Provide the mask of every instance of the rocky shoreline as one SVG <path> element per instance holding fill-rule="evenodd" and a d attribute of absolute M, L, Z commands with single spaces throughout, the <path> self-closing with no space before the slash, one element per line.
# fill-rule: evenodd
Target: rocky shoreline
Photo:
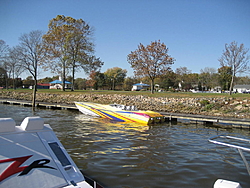
<path fill-rule="evenodd" d="M 135 105 L 138 109 L 143 110 L 150 110 L 162 112 L 176 113 L 191 114 L 203 115 L 224 117 L 243 118 L 250 119 L 250 99 L 237 99 L 230 97 L 215 97 L 211 98 L 205 97 L 197 97 L 193 98 L 189 97 L 182 98 L 166 97 L 152 97 L 141 95 L 134 96 L 130 96 L 119 94 L 99 94 L 95 93 L 83 94 L 61 94 L 41 93 L 37 93 L 36 100 L 38 102 L 43 102 L 63 104 L 74 104 L 74 101 L 86 101 L 99 103 L 104 104 L 109 104 L 114 103 L 128 105 Z M 5 99 L 10 99 L 23 100 L 32 101 L 32 94 L 27 92 L 1 91 L 0 98 Z"/>

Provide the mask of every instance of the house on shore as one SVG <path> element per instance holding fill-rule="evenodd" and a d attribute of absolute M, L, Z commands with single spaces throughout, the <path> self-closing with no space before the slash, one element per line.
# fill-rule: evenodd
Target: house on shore
<path fill-rule="evenodd" d="M 50 83 L 50 88 L 48 89 L 62 89 L 63 88 L 62 83 L 63 85 L 63 82 L 59 80 L 55 80 L 51 82 Z M 65 81 L 65 89 L 70 88 L 71 88 L 71 85 L 72 83 L 68 81 Z"/>
<path fill-rule="evenodd" d="M 38 83 L 37 85 L 37 89 L 49 89 L 50 88 L 50 84 L 48 83 Z"/>
<path fill-rule="evenodd" d="M 233 92 L 240 93 L 250 93 L 250 85 L 235 85 L 233 88 Z"/>
<path fill-rule="evenodd" d="M 50 89 L 51 84 L 47 83 L 37 83 L 37 89 Z M 33 89 L 35 87 L 33 85 L 28 87 L 29 89 Z M 25 86 L 22 87 L 25 88 Z"/>
<path fill-rule="evenodd" d="M 134 84 L 132 88 L 132 91 L 135 91 L 146 90 L 151 86 L 147 84 L 145 84 L 141 82 L 141 83 Z"/>

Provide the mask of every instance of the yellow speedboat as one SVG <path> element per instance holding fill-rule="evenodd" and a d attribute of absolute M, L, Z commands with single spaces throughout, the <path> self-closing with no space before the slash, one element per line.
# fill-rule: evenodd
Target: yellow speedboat
<path fill-rule="evenodd" d="M 114 104 L 106 105 L 89 102 L 75 102 L 75 104 L 79 110 L 80 111 L 84 114 L 88 115 L 97 116 L 110 119 L 113 120 L 123 122 L 133 122 L 147 124 L 151 124 L 165 121 L 165 117 L 159 113 L 158 112 L 148 111 L 143 111 L 139 110 L 134 106 L 127 106 L 118 104 Z"/>

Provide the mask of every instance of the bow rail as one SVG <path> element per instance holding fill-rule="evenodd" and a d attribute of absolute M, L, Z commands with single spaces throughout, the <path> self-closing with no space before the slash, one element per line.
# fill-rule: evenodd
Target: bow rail
<path fill-rule="evenodd" d="M 211 143 L 225 146 L 237 149 L 245 165 L 248 173 L 250 176 L 250 169 L 249 164 L 246 159 L 243 153 L 243 151 L 245 151 L 250 152 L 250 148 L 244 145 L 245 146 L 239 145 L 242 144 L 250 144 L 250 140 L 248 139 L 240 138 L 231 136 L 217 135 L 218 136 L 211 137 L 209 140 Z M 217 140 L 220 139 L 227 139 L 228 143 L 221 141 Z M 233 142 L 239 142 L 237 143 L 231 143 Z"/>

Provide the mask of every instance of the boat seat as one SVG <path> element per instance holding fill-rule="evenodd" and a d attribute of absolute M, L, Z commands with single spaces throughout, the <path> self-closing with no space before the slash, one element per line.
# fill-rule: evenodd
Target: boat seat
<path fill-rule="evenodd" d="M 34 130 L 39 130 L 43 129 L 44 125 L 44 120 L 42 118 L 38 117 L 26 117 L 23 121 L 20 126 L 23 130 L 29 131 Z"/>
<path fill-rule="evenodd" d="M 14 132 L 15 130 L 16 122 L 11 118 L 0 118 L 0 132 Z"/>
<path fill-rule="evenodd" d="M 130 111 L 130 106 L 125 106 L 125 109 L 124 110 Z"/>
<path fill-rule="evenodd" d="M 136 111 L 137 110 L 135 106 L 131 106 L 131 111 Z"/>

